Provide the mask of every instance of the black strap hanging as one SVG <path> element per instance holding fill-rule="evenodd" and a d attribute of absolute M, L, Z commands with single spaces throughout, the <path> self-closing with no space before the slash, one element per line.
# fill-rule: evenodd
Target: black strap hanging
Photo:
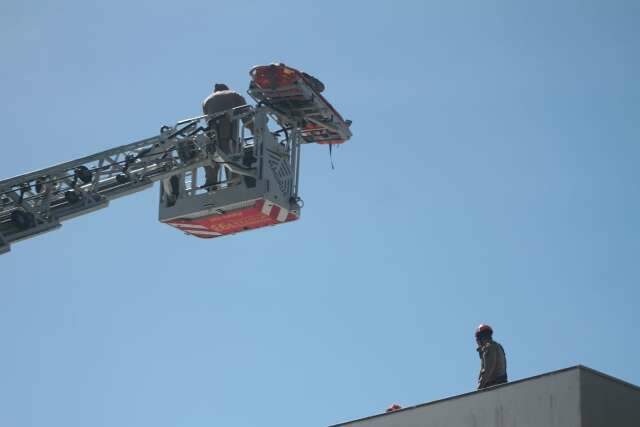
<path fill-rule="evenodd" d="M 333 144 L 329 144 L 329 151 L 330 157 L 331 169 L 334 170 L 336 170 L 335 169 L 332 157 L 332 148 Z"/>

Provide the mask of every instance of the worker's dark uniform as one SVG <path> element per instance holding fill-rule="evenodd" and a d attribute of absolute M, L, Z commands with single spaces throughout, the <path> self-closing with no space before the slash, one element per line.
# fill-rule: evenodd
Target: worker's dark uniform
<path fill-rule="evenodd" d="M 478 390 L 507 382 L 507 367 L 506 356 L 503 347 L 495 341 L 489 340 L 479 347 L 477 348 L 481 361 L 481 368 L 478 380 Z"/>
<path fill-rule="evenodd" d="M 204 100 L 202 106 L 204 114 L 214 114 L 240 106 L 246 105 L 246 101 L 243 96 L 236 92 L 231 90 L 222 90 L 213 93 Z M 209 124 L 212 129 L 216 131 L 218 148 L 227 154 L 231 153 L 232 142 L 238 133 L 238 123 L 231 120 L 225 116 L 220 118 L 211 120 Z M 217 182 L 217 178 L 219 167 L 215 166 L 205 168 L 206 178 L 206 185 L 211 185 Z"/>

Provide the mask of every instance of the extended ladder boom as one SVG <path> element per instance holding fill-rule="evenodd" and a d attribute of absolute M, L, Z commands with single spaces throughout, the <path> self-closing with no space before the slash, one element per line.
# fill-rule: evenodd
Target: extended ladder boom
<path fill-rule="evenodd" d="M 5 180 L 0 181 L 0 254 L 8 252 L 12 242 L 23 240 L 60 227 L 62 221 L 106 207 L 110 200 L 149 188 L 154 182 L 214 161 L 214 140 L 207 133 L 207 120 L 228 113 L 232 119 L 237 120 L 253 113 L 253 108 L 247 105 L 212 116 L 202 116 L 178 122 L 174 127 L 163 127 L 159 135 L 54 166 Z"/>

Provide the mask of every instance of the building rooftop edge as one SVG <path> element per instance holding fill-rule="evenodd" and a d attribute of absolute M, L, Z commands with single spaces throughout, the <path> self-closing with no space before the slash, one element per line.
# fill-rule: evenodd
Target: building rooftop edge
<path fill-rule="evenodd" d="M 578 365 L 573 368 L 581 369 L 593 374 L 604 378 L 635 390 L 640 392 L 640 386 L 631 383 L 618 378 L 607 374 L 589 367 L 582 365 Z"/>
<path fill-rule="evenodd" d="M 575 365 L 570 367 L 548 372 L 499 385 L 491 387 L 481 390 L 477 390 L 432 401 L 416 405 L 406 407 L 390 413 L 381 413 L 360 418 L 344 422 L 331 425 L 328 427 L 337 427 L 352 423 L 374 418 L 391 415 L 397 412 L 405 411 L 432 405 L 447 401 L 461 398 L 478 393 L 484 393 L 493 391 L 497 389 L 545 377 L 559 374 L 574 370 L 583 370 L 634 389 L 640 392 L 640 387 L 583 365 Z"/>

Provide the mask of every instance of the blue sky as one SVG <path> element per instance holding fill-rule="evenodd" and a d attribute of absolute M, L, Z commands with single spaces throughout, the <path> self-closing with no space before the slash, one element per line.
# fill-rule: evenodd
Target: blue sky
<path fill-rule="evenodd" d="M 326 146 L 303 147 L 300 192 L 306 204 L 299 222 L 216 240 L 192 239 L 157 221 L 157 189 L 113 202 L 110 208 L 66 223 L 61 230 L 13 246 L 11 254 L 0 257 L 0 425 L 13 426 L 323 426 L 380 412 L 394 401 L 406 406 L 473 390 L 479 365 L 472 331 L 481 321 L 492 324 L 508 355 L 510 378 L 517 379 L 580 363 L 640 384 L 638 328 L 640 229 L 640 82 L 640 7 L 637 2 L 544 1 L 536 2 L 343 2 L 85 1 L 7 1 L 0 12 L 1 177 L 9 177 L 156 134 L 161 125 L 196 115 L 215 81 L 246 91 L 251 66 L 279 60 L 310 72 L 326 82 L 328 99 L 353 123 L 354 138 L 334 152 L 335 170 L 331 170 Z"/>

